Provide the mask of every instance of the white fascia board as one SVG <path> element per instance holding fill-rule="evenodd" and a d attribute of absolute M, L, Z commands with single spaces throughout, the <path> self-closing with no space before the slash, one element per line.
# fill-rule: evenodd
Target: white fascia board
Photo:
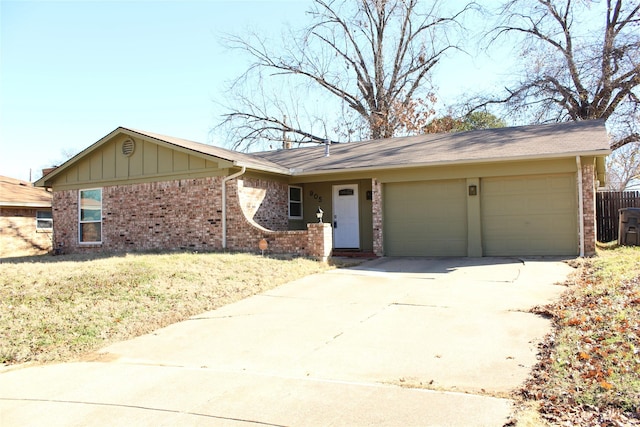
<path fill-rule="evenodd" d="M 293 176 L 293 169 L 289 169 L 282 167 L 282 168 L 260 165 L 249 162 L 239 161 L 233 161 L 233 165 L 239 167 L 244 167 L 255 170 L 263 172 L 268 172 L 283 175 Z"/>
<path fill-rule="evenodd" d="M 0 200 L 0 207 L 14 207 L 37 208 L 49 208 L 49 210 L 52 206 L 51 204 L 47 204 L 35 202 L 1 202 Z"/>

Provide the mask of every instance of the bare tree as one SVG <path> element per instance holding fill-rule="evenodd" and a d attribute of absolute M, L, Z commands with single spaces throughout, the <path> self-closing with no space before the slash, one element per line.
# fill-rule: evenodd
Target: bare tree
<path fill-rule="evenodd" d="M 640 132 L 637 113 L 640 109 L 640 2 L 636 0 L 510 0 L 501 8 L 499 25 L 490 32 L 491 43 L 508 38 L 510 42 L 521 42 L 521 54 L 524 71 L 520 81 L 507 87 L 504 96 L 497 96 L 479 103 L 480 107 L 499 103 L 506 104 L 509 113 L 516 118 L 520 115 L 534 122 L 555 122 L 572 120 L 605 119 L 615 138 L 611 148 L 617 148 L 640 139 Z"/>
<path fill-rule="evenodd" d="M 616 191 L 623 191 L 635 183 L 636 185 L 640 179 L 640 142 L 636 141 L 628 144 L 614 151 L 607 159 L 607 188 Z"/>
<path fill-rule="evenodd" d="M 284 135 L 298 143 L 322 143 L 328 137 L 335 141 L 347 141 L 353 138 L 382 138 L 419 132 L 433 114 L 432 106 L 435 101 L 429 79 L 432 70 L 449 50 L 458 48 L 452 32 L 461 29 L 460 19 L 474 4 L 447 15 L 440 14 L 440 0 L 429 2 L 414 0 L 314 0 L 310 14 L 312 23 L 300 33 L 290 32 L 282 41 L 282 45 L 272 48 L 270 42 L 257 35 L 246 38 L 232 36 L 227 39 L 228 46 L 249 55 L 252 60 L 248 70 L 232 84 L 233 102 L 221 125 L 227 129 L 237 148 L 245 148 L 262 141 L 282 141 Z M 292 88 L 294 95 L 284 95 Z"/>

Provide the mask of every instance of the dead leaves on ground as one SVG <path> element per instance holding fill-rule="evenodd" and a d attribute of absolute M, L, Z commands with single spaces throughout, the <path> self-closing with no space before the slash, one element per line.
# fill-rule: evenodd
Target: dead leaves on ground
<path fill-rule="evenodd" d="M 552 319 L 554 330 L 540 346 L 539 362 L 533 370 L 531 378 L 521 390 L 521 395 L 525 400 L 539 402 L 541 416 L 552 425 L 625 426 L 640 425 L 640 276 L 619 282 L 599 279 L 593 272 L 593 265 L 584 265 L 574 279 L 574 283 L 556 304 L 536 308 L 532 311 Z"/>

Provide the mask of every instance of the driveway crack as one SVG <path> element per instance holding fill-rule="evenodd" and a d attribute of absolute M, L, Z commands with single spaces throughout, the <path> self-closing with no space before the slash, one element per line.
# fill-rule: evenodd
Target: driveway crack
<path fill-rule="evenodd" d="M 285 427 L 282 425 L 254 419 L 224 416 L 199 412 L 184 411 L 184 410 L 150 406 L 111 402 L 88 401 L 55 399 L 51 399 L 0 397 L 0 400 L 4 401 L 27 402 L 43 402 L 57 404 L 62 404 L 84 406 L 123 408 L 143 411 L 167 413 L 181 415 L 185 415 L 193 417 L 208 418 L 247 424 L 281 427 Z"/>
<path fill-rule="evenodd" d="M 390 306 L 404 306 L 415 307 L 436 308 L 450 308 L 449 306 L 439 305 L 422 304 L 410 303 L 403 303 L 395 302 L 390 304 Z"/>
<path fill-rule="evenodd" d="M 319 350 L 323 347 L 331 343 L 336 340 L 343 335 L 350 329 L 354 326 L 348 327 L 350 328 L 345 328 L 341 331 L 336 334 L 330 339 L 324 342 L 321 346 L 314 348 L 313 353 Z M 389 304 L 361 319 L 356 323 L 362 324 L 381 313 L 393 304 Z"/>

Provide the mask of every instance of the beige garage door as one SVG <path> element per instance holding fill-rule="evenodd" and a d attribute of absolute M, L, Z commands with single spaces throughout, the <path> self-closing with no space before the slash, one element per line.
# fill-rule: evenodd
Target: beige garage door
<path fill-rule="evenodd" d="M 467 224 L 465 180 L 448 180 L 446 181 L 425 181 L 405 183 L 385 183 L 383 191 L 384 248 L 386 256 L 466 256 L 467 248 Z"/>
<path fill-rule="evenodd" d="M 483 252 L 484 256 L 573 255 L 578 255 L 578 238 L 576 180 L 573 174 L 534 176 L 481 179 L 481 199 Z"/>

